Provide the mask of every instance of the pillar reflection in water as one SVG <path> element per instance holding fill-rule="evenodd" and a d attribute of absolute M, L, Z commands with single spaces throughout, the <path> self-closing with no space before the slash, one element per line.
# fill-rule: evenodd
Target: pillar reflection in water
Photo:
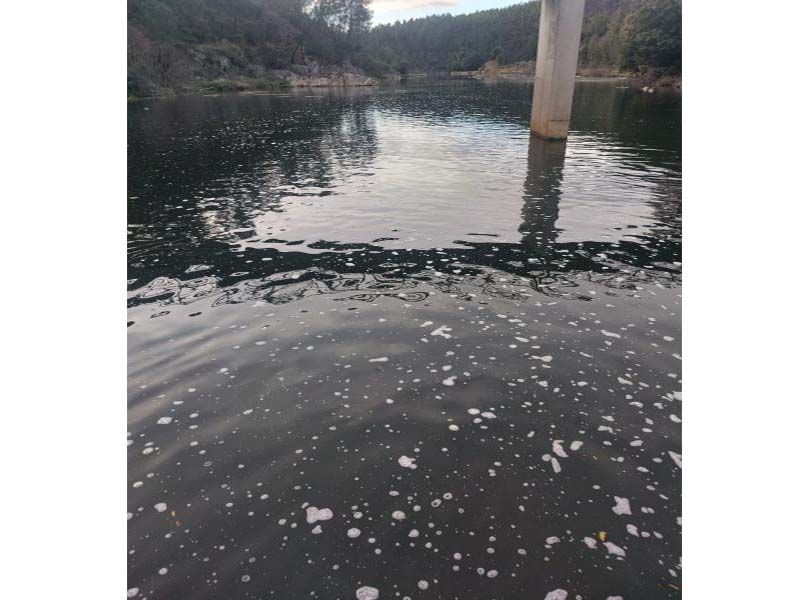
<path fill-rule="evenodd" d="M 558 232 L 556 225 L 558 215 L 566 147 L 566 141 L 545 140 L 532 135 L 529 139 L 527 172 L 523 193 L 523 204 L 521 213 L 522 223 L 519 230 L 522 235 L 521 244 L 547 262 L 553 258 Z"/>

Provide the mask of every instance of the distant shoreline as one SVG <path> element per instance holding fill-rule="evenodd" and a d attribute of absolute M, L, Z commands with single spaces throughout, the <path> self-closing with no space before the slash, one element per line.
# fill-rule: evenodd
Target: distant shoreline
<path fill-rule="evenodd" d="M 163 98 L 190 95 L 201 95 L 237 92 L 264 92 L 306 88 L 339 88 L 370 87 L 378 85 L 379 81 L 360 72 L 333 68 L 310 70 L 300 72 L 285 70 L 272 71 L 262 77 L 236 77 L 197 81 L 172 88 L 156 88 L 149 94 L 136 94 L 128 93 L 128 101 L 135 100 Z"/>
<path fill-rule="evenodd" d="M 620 81 L 630 82 L 633 87 L 650 89 L 665 88 L 681 89 L 681 79 L 680 75 L 672 76 L 657 76 L 653 74 L 628 73 L 601 67 L 579 67 L 576 76 L 576 81 L 591 82 Z M 515 81 L 532 83 L 534 79 L 535 65 L 533 61 L 528 61 L 499 66 L 496 61 L 488 61 L 480 69 L 472 71 L 452 71 L 451 76 L 464 77 L 487 81 Z"/>
<path fill-rule="evenodd" d="M 243 94 L 276 93 L 312 89 L 320 90 L 329 89 L 345 89 L 382 87 L 403 81 L 431 79 L 467 79 L 492 83 L 497 81 L 530 84 L 535 79 L 532 72 L 512 69 L 518 65 L 509 65 L 494 73 L 484 70 L 443 73 L 410 73 L 402 77 L 394 74 L 389 74 L 382 78 L 369 77 L 361 73 L 341 71 L 333 75 L 312 77 L 281 73 L 281 77 L 273 75 L 260 78 L 235 78 L 196 82 L 176 89 L 169 88 L 157 90 L 153 95 L 128 95 L 128 101 L 136 101 L 193 96 L 207 96 L 234 93 Z M 577 73 L 576 82 L 595 83 L 625 83 L 636 89 L 667 88 L 677 91 L 681 89 L 679 77 L 672 77 L 665 81 L 643 78 L 639 75 L 618 73 L 598 75 Z"/>

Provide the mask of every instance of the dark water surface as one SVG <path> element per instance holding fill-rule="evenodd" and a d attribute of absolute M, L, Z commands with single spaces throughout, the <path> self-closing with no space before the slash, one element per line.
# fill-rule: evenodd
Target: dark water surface
<path fill-rule="evenodd" d="M 404 88 L 182 98 L 129 105 L 129 399 L 128 469 L 129 597 L 158 599 L 353 599 L 364 585 L 378 589 L 380 598 L 538 600 L 561 588 L 572 598 L 647 600 L 680 597 L 681 360 L 680 337 L 681 251 L 680 97 L 639 94 L 615 82 L 578 84 L 572 134 L 566 145 L 529 138 L 530 86 L 465 82 Z"/>

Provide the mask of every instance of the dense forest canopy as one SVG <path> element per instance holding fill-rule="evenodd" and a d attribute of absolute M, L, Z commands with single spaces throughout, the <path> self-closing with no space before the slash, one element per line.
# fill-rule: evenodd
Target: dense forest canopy
<path fill-rule="evenodd" d="M 530 2 L 499 9 L 487 10 L 460 16 L 439 15 L 374 27 L 369 36 L 370 58 L 380 66 L 392 70 L 452 71 L 475 70 L 492 58 L 502 65 L 533 60 L 536 56 L 540 2 Z M 585 67 L 601 67 L 627 71 L 653 69 L 662 74 L 681 72 L 681 0 L 587 0 L 582 35 L 580 62 Z"/>
<path fill-rule="evenodd" d="M 371 14 L 367 0 L 128 0 L 128 91 L 173 87 L 188 80 L 208 80 L 227 77 L 266 77 L 270 70 L 281 69 L 312 61 L 328 64 L 343 64 L 355 58 L 369 29 Z"/>
<path fill-rule="evenodd" d="M 128 87 L 132 93 L 147 93 L 158 89 L 179 87 L 182 83 L 232 77 L 266 78 L 275 69 L 291 69 L 310 64 L 354 66 L 376 76 L 392 73 L 475 70 L 492 58 L 502 65 L 535 59 L 540 2 L 536 1 L 464 15 L 437 15 L 370 28 L 369 0 L 128 0 Z M 580 61 L 584 66 L 630 71 L 651 70 L 663 75 L 681 72 L 681 0 L 587 0 L 582 39 Z"/>

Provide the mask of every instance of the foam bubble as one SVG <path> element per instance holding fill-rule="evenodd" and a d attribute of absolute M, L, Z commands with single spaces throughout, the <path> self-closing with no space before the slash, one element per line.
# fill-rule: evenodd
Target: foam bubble
<path fill-rule="evenodd" d="M 609 554 L 625 557 L 627 555 L 623 549 L 611 542 L 605 542 L 604 544 L 607 549 Z"/>
<path fill-rule="evenodd" d="M 629 500 L 625 498 L 614 496 L 616 504 L 612 509 L 613 512 L 618 515 L 624 515 L 622 514 L 632 515 Z"/>
<path fill-rule="evenodd" d="M 364 586 L 357 589 L 356 592 L 356 596 L 357 600 L 377 600 L 379 597 L 379 590 L 376 588 L 368 586 Z"/>
<path fill-rule="evenodd" d="M 415 463 L 416 459 L 403 455 L 398 459 L 398 463 L 401 467 L 413 469 L 417 469 L 417 465 Z"/>
<path fill-rule="evenodd" d="M 316 508 L 318 507 L 311 506 L 306 509 L 307 514 L 306 519 L 309 524 L 312 524 L 318 521 L 323 521 L 331 519 L 333 517 L 333 513 L 331 509 L 327 508 L 321 509 Z"/>

